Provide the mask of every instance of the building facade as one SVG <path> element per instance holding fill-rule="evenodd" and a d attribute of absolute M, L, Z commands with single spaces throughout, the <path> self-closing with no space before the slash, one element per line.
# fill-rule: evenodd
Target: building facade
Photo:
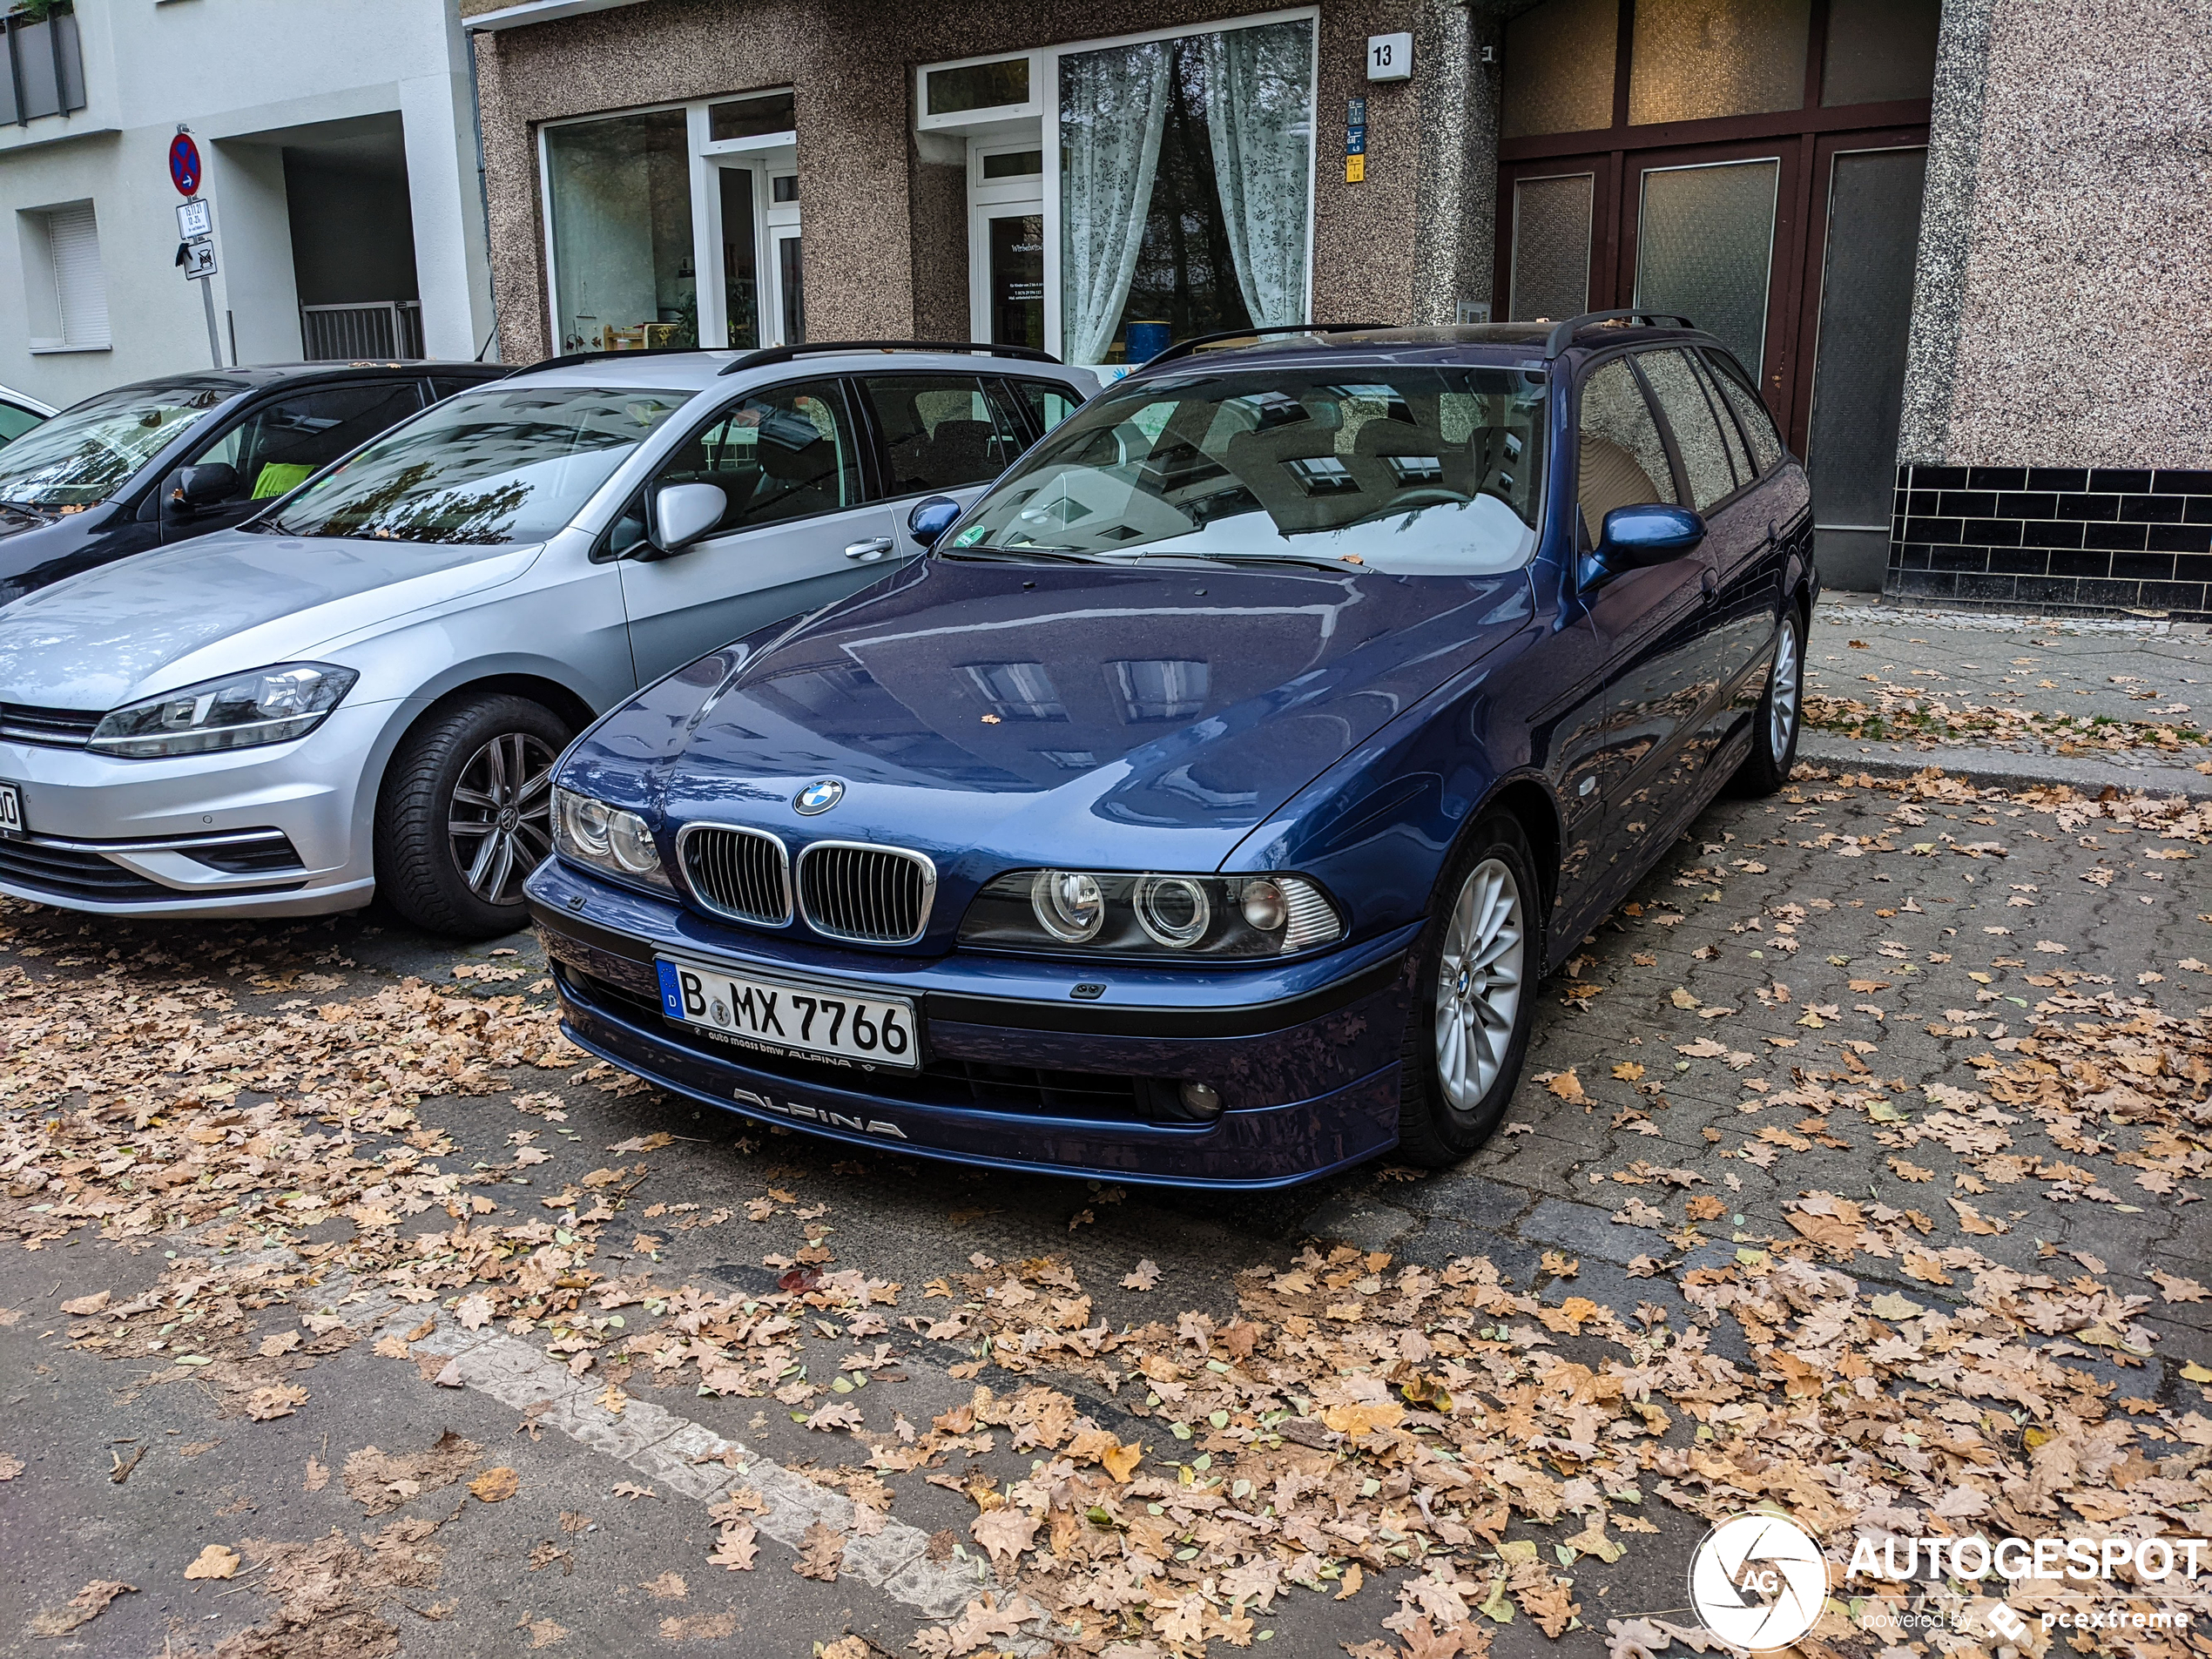
<path fill-rule="evenodd" d="M 12 220 L 17 258 L 0 246 L 0 379 L 60 406 L 117 383 L 206 365 L 397 355 L 473 358 L 494 333 L 469 55 L 451 0 L 80 0 L 17 9 L 6 23 L 16 105 L 0 127 L 0 206 Z M 199 194 L 213 206 L 215 343 L 212 344 L 199 287 L 176 264 L 180 236 L 167 152 L 179 128 L 188 129 L 204 166 Z"/>
<path fill-rule="evenodd" d="M 1193 333 L 1313 320 L 1438 323 L 1631 307 L 1687 315 L 1736 350 L 1813 474 L 1820 559 L 1831 585 L 1949 601 L 2206 614 L 2212 566 L 2203 252 L 2206 37 L 2187 0 L 2067 0 L 2064 48 L 2045 0 L 1338 0 L 1268 10 L 1248 0 L 979 0 L 965 8 L 887 8 L 862 0 L 460 0 L 476 45 L 494 279 L 509 361 L 567 350 L 879 337 L 1001 340 L 1112 368 Z"/>

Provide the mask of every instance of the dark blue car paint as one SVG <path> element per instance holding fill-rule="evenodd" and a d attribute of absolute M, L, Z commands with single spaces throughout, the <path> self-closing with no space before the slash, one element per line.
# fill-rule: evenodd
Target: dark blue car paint
<path fill-rule="evenodd" d="M 1457 838 L 1493 803 L 1511 802 L 1554 880 L 1543 961 L 1559 962 L 1722 786 L 1744 752 L 1781 607 L 1811 600 L 1809 492 L 1790 460 L 1713 507 L 1703 543 L 1684 556 L 1582 587 L 1589 540 L 1571 488 L 1576 411 L 1566 379 L 1610 353 L 1575 352 L 1552 367 L 1552 478 L 1535 561 L 1507 577 L 1442 577 L 1170 564 L 1143 569 L 929 558 L 798 627 L 740 642 L 657 684 L 578 740 L 563 765 L 563 784 L 654 818 L 671 868 L 675 833 L 695 819 L 743 823 L 779 833 L 793 851 L 815 838 L 883 841 L 929 854 L 941 879 L 925 937 L 903 951 L 834 944 L 807 931 L 734 926 L 551 860 L 530 881 L 532 908 L 558 966 L 566 1028 L 588 1049 L 689 1096 L 813 1131 L 969 1162 L 1136 1180 L 1263 1187 L 1311 1177 L 1394 1144 L 1399 1062 L 1424 921 Z M 929 1060 L 1211 1083 L 1227 1108 L 1212 1126 L 980 1110 L 928 1098 L 930 1089 L 730 1050 L 660 1020 L 651 956 L 661 950 L 916 995 Z M 995 874 L 1041 865 L 1130 870 L 1300 871 L 1322 884 L 1347 918 L 1347 938 L 1318 956 L 1254 968 L 1150 965 L 954 949 L 967 902 Z M 1202 703 L 1148 724 L 1128 702 L 1119 664 L 1205 663 Z M 1337 337 L 1297 362 L 1514 361 L 1496 348 Z M 1011 663 L 1046 666 L 1051 706 L 1009 706 L 975 671 Z M 822 776 L 845 783 L 846 799 L 820 819 L 798 816 L 791 797 Z M 1635 344 L 1704 342 L 1676 331 L 1635 330 Z M 1096 1001 L 1071 1000 L 1079 982 L 1105 986 Z M 1256 366 L 1282 347 L 1237 354 Z"/>

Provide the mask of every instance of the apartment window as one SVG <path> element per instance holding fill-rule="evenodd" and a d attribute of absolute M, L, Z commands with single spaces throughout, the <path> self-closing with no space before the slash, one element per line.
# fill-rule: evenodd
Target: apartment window
<path fill-rule="evenodd" d="M 37 118 L 77 111 L 85 106 L 82 56 L 77 19 L 69 9 L 60 6 L 39 19 L 19 14 L 0 21 L 4 32 L 7 60 L 0 75 L 0 122 L 22 125 Z"/>
<path fill-rule="evenodd" d="M 105 349 L 111 343 L 107 301 L 93 205 L 88 201 L 26 212 L 19 215 L 32 351 Z"/>

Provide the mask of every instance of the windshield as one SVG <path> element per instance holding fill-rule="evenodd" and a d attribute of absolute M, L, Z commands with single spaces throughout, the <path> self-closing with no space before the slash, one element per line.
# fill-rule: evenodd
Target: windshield
<path fill-rule="evenodd" d="M 209 413 L 246 389 L 235 379 L 209 376 L 117 388 L 83 401 L 30 430 L 0 450 L 0 503 L 74 511 L 106 501 L 125 486 L 147 461 Z"/>
<path fill-rule="evenodd" d="M 1085 403 L 978 503 L 949 549 L 1055 551 L 1117 556 L 1271 557 L 1360 563 L 1393 574 L 1486 574 L 1517 568 L 1533 553 L 1541 496 L 1546 384 L 1541 374 L 1502 368 L 1375 368 L 1325 375 L 1311 371 L 1213 372 L 1195 366 L 1190 373 L 1143 380 Z"/>
<path fill-rule="evenodd" d="M 640 443 L 691 395 L 685 392 L 504 385 L 452 397 L 376 441 L 316 480 L 259 528 L 273 534 L 475 544 L 528 543 L 543 541 L 566 526 L 583 504 Z"/>

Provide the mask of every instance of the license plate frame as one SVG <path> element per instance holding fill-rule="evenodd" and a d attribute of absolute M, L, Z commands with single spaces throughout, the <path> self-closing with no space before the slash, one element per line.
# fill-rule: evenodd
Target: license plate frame
<path fill-rule="evenodd" d="M 663 1017 L 678 1025 L 710 1034 L 737 1047 L 864 1070 L 918 1071 L 921 1068 L 916 1001 L 911 997 L 824 981 L 741 971 L 688 959 L 656 955 Z M 890 1035 L 899 1038 L 903 1053 L 887 1047 Z M 854 1033 L 873 1034 L 872 1043 L 856 1041 Z M 829 1041 L 821 1037 L 824 1019 L 829 1022 Z"/>
<path fill-rule="evenodd" d="M 22 839 L 29 834 L 23 806 L 22 786 L 15 782 L 0 779 L 0 838 Z"/>

